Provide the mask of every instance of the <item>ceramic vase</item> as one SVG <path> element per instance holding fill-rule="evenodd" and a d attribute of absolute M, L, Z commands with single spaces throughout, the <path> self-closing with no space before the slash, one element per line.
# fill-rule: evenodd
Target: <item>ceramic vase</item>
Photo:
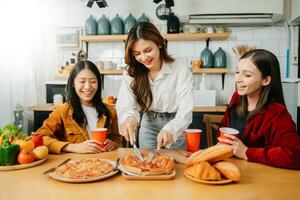
<path fill-rule="evenodd" d="M 135 26 L 137 22 L 135 18 L 133 17 L 131 13 L 130 13 L 128 17 L 125 19 L 124 24 L 124 33 L 127 34 L 128 34 L 131 29 Z"/>
<path fill-rule="evenodd" d="M 145 17 L 147 16 L 143 13 L 141 17 L 139 17 L 137 21 L 138 23 L 141 22 L 150 22 L 149 18 L 147 17 Z"/>
<path fill-rule="evenodd" d="M 214 54 L 214 67 L 221 68 L 225 68 L 226 66 L 226 54 L 222 48 L 220 46 L 219 48 Z"/>
<path fill-rule="evenodd" d="M 111 24 L 111 34 L 114 35 L 120 35 L 124 34 L 124 24 L 122 20 L 119 16 L 118 14 L 112 19 Z"/>
<path fill-rule="evenodd" d="M 97 35 L 97 22 L 95 18 L 94 18 L 91 14 L 87 20 L 86 19 L 85 26 L 85 34 L 88 35 Z"/>
<path fill-rule="evenodd" d="M 110 35 L 110 23 L 108 19 L 107 19 L 105 15 L 101 15 L 103 16 L 98 20 L 98 27 L 97 31 L 98 35 Z"/>

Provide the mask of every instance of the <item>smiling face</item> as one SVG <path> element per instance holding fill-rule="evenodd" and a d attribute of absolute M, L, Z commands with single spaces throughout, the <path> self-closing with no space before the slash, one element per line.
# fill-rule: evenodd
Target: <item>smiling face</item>
<path fill-rule="evenodd" d="M 81 104 L 88 106 L 92 106 L 92 100 L 94 96 L 97 91 L 98 87 L 98 83 L 97 78 L 93 72 L 88 69 L 85 68 L 78 73 L 74 80 L 74 86 L 77 94 L 80 100 Z"/>
<path fill-rule="evenodd" d="M 160 54 L 159 47 L 152 41 L 150 40 L 138 39 L 133 46 L 132 50 L 135 58 L 137 61 L 141 63 L 147 67 L 150 71 L 160 69 L 162 62 L 160 58 Z"/>
<path fill-rule="evenodd" d="M 263 86 L 270 84 L 270 75 L 265 78 L 262 77 L 262 74 L 249 58 L 244 58 L 246 59 L 241 59 L 238 63 L 236 68 L 236 72 L 234 78 L 235 81 L 237 86 L 237 91 L 239 95 L 247 95 L 248 97 L 255 98 L 259 98 L 260 92 Z"/>

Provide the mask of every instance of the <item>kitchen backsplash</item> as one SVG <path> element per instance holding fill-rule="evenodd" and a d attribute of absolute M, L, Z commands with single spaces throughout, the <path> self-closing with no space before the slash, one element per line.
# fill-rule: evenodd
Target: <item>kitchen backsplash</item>
<path fill-rule="evenodd" d="M 252 27 L 231 27 L 226 30 L 230 32 L 230 37 L 224 41 L 210 41 L 210 51 L 215 52 L 220 46 L 226 52 L 227 58 L 227 66 L 229 70 L 229 73 L 225 75 L 224 89 L 222 89 L 222 80 L 221 75 L 206 75 L 206 89 L 212 89 L 217 90 L 217 104 L 223 104 L 228 102 L 234 90 L 234 86 L 233 77 L 236 64 L 238 60 L 237 57 L 232 50 L 232 47 L 242 44 L 247 44 L 251 46 L 256 46 L 256 48 L 262 48 L 272 51 L 278 58 L 280 63 L 282 76 L 283 78 L 285 75 L 285 70 L 286 66 L 285 62 L 286 56 L 286 51 L 289 42 L 288 38 L 288 28 L 282 24 L 282 26 Z M 104 42 L 106 43 L 89 43 L 89 59 L 93 61 L 102 60 L 111 60 L 113 59 L 118 60 L 124 64 L 123 58 L 124 56 L 124 42 L 114 42 L 110 43 Z M 205 47 L 205 41 L 173 41 L 168 43 L 168 52 L 175 57 L 179 57 L 184 60 L 187 65 L 190 65 L 191 61 L 200 57 L 200 53 Z M 110 95 L 117 96 L 121 81 L 121 75 L 106 75 L 104 79 L 104 86 L 103 96 L 106 97 Z M 200 84 L 201 74 L 194 74 L 194 89 L 198 89 Z M 165 25 L 156 25 L 161 30 L 165 30 Z"/>

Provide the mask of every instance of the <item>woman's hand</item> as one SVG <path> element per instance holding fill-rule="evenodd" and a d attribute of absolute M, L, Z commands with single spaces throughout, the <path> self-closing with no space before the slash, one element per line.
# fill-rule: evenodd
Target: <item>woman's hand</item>
<path fill-rule="evenodd" d="M 114 144 L 111 140 L 107 139 L 105 143 L 103 144 L 105 144 L 104 148 L 101 148 L 102 153 L 103 152 L 106 152 L 111 151 L 115 149 L 115 145 Z"/>
<path fill-rule="evenodd" d="M 163 147 L 170 148 L 174 141 L 173 138 L 173 134 L 170 132 L 165 130 L 161 130 L 163 131 L 160 131 L 157 137 L 157 148 L 159 149 Z"/>
<path fill-rule="evenodd" d="M 243 143 L 241 140 L 234 136 L 229 134 L 225 134 L 223 135 L 227 138 L 222 137 L 218 137 L 218 141 L 222 143 L 224 143 L 231 146 L 234 155 L 239 158 L 247 160 L 246 152 L 248 148 Z"/>
<path fill-rule="evenodd" d="M 63 147 L 62 151 L 66 152 L 81 153 L 97 153 L 102 152 L 102 151 L 100 147 L 100 144 L 97 140 L 93 139 L 89 139 L 91 140 L 87 140 L 81 143 L 72 143 L 68 144 L 64 147 Z"/>
<path fill-rule="evenodd" d="M 120 134 L 125 137 L 125 138 L 128 142 L 129 140 L 132 146 L 134 141 L 135 143 L 136 139 L 136 135 L 138 124 L 138 122 L 136 118 L 134 117 L 128 117 L 124 122 L 120 124 Z"/>

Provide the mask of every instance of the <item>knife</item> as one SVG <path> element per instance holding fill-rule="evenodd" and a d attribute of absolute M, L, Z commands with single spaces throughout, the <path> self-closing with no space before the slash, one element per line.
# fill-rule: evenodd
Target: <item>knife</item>
<path fill-rule="evenodd" d="M 135 154 L 139 159 L 140 160 L 143 162 L 144 162 L 144 159 L 141 153 L 137 147 L 134 141 L 133 146 L 133 150 Z"/>
<path fill-rule="evenodd" d="M 147 159 L 146 157 L 146 162 L 150 162 L 155 156 L 155 155 L 159 152 L 160 148 L 158 148 L 154 149 L 154 150 L 149 152 Z"/>
<path fill-rule="evenodd" d="M 72 159 L 69 158 L 65 160 L 55 167 L 53 167 L 49 169 L 42 173 L 45 174 L 46 174 L 53 171 L 58 167 L 61 166 L 66 163 L 70 161 Z"/>

